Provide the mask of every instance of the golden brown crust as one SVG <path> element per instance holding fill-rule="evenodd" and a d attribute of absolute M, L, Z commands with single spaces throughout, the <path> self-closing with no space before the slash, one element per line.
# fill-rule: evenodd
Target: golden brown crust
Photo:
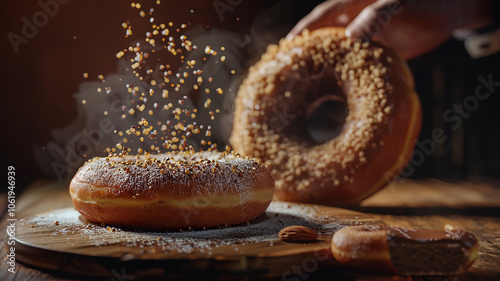
<path fill-rule="evenodd" d="M 347 227 L 336 232 L 332 238 L 332 253 L 337 261 L 344 265 L 377 272 L 387 272 L 394 273 L 396 271 L 392 265 L 387 242 L 387 232 L 384 230 L 374 229 L 370 231 L 359 231 L 363 228 L 357 228 Z"/>
<path fill-rule="evenodd" d="M 276 182 L 275 198 L 279 200 L 306 202 L 333 205 L 346 205 L 358 202 L 374 193 L 392 180 L 406 164 L 410 156 L 420 129 L 421 111 L 419 99 L 413 89 L 414 82 L 406 63 L 391 50 L 375 42 L 364 42 L 360 39 L 346 39 L 342 28 L 324 28 L 296 37 L 292 42 L 282 41 L 279 46 L 271 46 L 256 65 L 252 67 L 237 95 L 234 127 L 230 142 L 234 149 L 244 155 L 257 158 L 268 166 Z M 339 136 L 323 144 L 311 145 L 305 132 L 303 120 L 308 107 L 314 102 L 311 97 L 311 86 L 330 80 L 330 90 L 340 89 L 347 99 L 348 115 Z"/>
<path fill-rule="evenodd" d="M 255 161 L 242 158 L 231 154 L 223 156 L 219 153 L 176 153 L 150 156 L 117 156 L 91 159 L 75 175 L 70 185 L 70 194 L 76 209 L 90 221 L 131 227 L 150 228 L 164 228 L 209 227 L 224 224 L 238 224 L 252 219 L 263 213 L 271 201 L 274 190 L 274 181 L 263 165 Z"/>
<path fill-rule="evenodd" d="M 101 204 L 95 204 L 83 202 L 73 199 L 74 206 L 81 214 L 91 222 L 102 223 L 109 225 L 126 227 L 137 229 L 185 229 L 189 227 L 195 228 L 210 227 L 241 224 L 251 220 L 262 214 L 267 208 L 269 204 L 256 202 L 250 202 L 240 205 L 228 207 L 175 207 L 152 203 L 148 204 L 124 206 L 116 206 Z"/>

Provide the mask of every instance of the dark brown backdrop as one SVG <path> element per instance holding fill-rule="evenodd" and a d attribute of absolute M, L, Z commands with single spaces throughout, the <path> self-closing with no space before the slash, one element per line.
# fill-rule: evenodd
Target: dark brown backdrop
<path fill-rule="evenodd" d="M 98 74 L 106 75 L 116 71 L 117 63 L 114 54 L 129 44 L 130 40 L 124 38 L 121 23 L 129 19 L 137 19 L 137 10 L 131 8 L 129 2 L 119 1 L 47 1 L 41 3 L 58 3 L 58 11 L 48 16 L 46 24 L 42 24 L 26 44 L 20 44 L 17 54 L 8 39 L 9 32 L 21 35 L 25 17 L 32 22 L 34 15 L 39 15 L 43 8 L 37 1 L 6 1 L 0 9 L 1 63 L 0 89 L 2 100 L 2 147 L 5 155 L 3 168 L 10 164 L 16 167 L 18 185 L 20 189 L 34 179 L 48 176 L 42 174 L 41 169 L 35 162 L 33 150 L 36 145 L 42 146 L 51 140 L 53 130 L 67 126 L 77 116 L 75 95 L 78 91 L 78 86 L 85 80 L 81 74 L 88 72 L 90 78 L 95 80 Z M 461 42 L 450 40 L 442 46 L 429 54 L 410 62 L 424 109 L 424 121 L 418 151 L 403 176 L 412 177 L 436 177 L 446 179 L 500 178 L 500 86 L 490 88 L 491 96 L 474 103 L 475 90 L 481 83 L 480 77 L 500 81 L 499 67 L 500 57 L 496 55 L 477 60 L 470 59 Z M 274 42 L 321 1 L 274 1 L 185 1 L 167 4 L 163 2 L 162 9 L 155 10 L 155 17 L 165 17 L 174 22 L 189 21 L 194 25 L 209 25 L 215 28 L 230 30 L 242 35 L 248 34 L 257 16 L 268 11 L 275 5 L 282 5 L 279 13 L 270 13 L 263 29 L 268 28 L 275 30 L 274 36 L 258 40 Z M 135 20 L 134 25 L 134 34 L 144 34 L 148 28 L 146 22 Z M 432 141 L 432 134 L 437 128 L 447 137 L 443 144 Z M 232 5 L 225 13 L 222 21 L 213 4 Z M 453 111 L 460 105 L 472 109 L 460 114 Z M 264 52 L 264 47 L 254 46 L 253 54 Z M 245 67 L 256 59 L 255 55 L 249 55 Z M 143 6 L 154 6 L 154 1 L 142 1 Z M 39 16 L 38 21 L 44 21 L 43 16 Z"/>

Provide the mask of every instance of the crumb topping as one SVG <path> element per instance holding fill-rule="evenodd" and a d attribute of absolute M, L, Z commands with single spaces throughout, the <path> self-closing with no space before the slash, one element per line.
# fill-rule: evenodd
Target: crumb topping
<path fill-rule="evenodd" d="M 388 78 L 387 60 L 391 57 L 385 57 L 383 48 L 379 45 L 357 39 L 346 38 L 339 33 L 326 31 L 310 33 L 306 32 L 290 41 L 282 40 L 279 46 L 270 46 L 260 61 L 252 67 L 237 96 L 235 125 L 231 141 L 234 148 L 241 153 L 261 160 L 270 170 L 276 181 L 276 189 L 306 190 L 315 185 L 337 187 L 343 182 L 354 183 L 352 175 L 369 161 L 369 151 L 378 149 L 385 144 L 377 139 L 387 130 L 388 119 L 392 112 L 391 99 L 393 88 Z M 316 83 L 330 83 L 330 89 L 338 88 L 346 98 L 348 113 L 339 136 L 325 143 L 318 145 L 309 145 L 301 122 L 305 117 L 305 109 L 312 103 L 310 89 Z M 312 93 L 318 97 L 330 93 Z"/>
<path fill-rule="evenodd" d="M 138 155 L 129 155 L 125 154 L 91 159 L 80 169 L 75 177 L 76 181 L 82 179 L 96 187 L 105 187 L 110 189 L 110 197 L 122 194 L 130 194 L 133 198 L 143 199 L 154 198 L 160 193 L 183 197 L 188 196 L 229 195 L 251 192 L 262 187 L 262 173 L 267 169 L 258 161 L 249 159 L 232 152 L 197 152 L 187 151 L 185 152 L 175 152 L 153 155 L 148 154 Z"/>

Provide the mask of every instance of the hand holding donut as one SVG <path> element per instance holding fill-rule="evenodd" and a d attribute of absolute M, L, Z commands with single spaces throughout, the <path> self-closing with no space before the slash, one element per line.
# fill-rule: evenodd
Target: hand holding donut
<path fill-rule="evenodd" d="M 291 39 L 306 29 L 313 30 L 323 27 L 334 26 L 346 27 L 346 36 L 351 37 L 358 37 L 366 34 L 368 39 L 373 36 L 379 41 L 394 48 L 403 58 L 408 59 L 421 55 L 437 47 L 449 38 L 455 29 L 477 29 L 492 23 L 494 19 L 490 6 L 490 1 L 481 0 L 477 1 L 461 0 L 457 1 L 443 0 L 436 1 L 432 0 L 416 0 L 412 1 L 404 0 L 329 0 L 319 5 L 308 15 L 301 20 L 288 34 L 287 39 Z"/>

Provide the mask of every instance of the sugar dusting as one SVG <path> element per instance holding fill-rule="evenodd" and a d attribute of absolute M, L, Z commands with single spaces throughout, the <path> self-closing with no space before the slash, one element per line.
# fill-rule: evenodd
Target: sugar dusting
<path fill-rule="evenodd" d="M 260 162 L 244 158 L 235 153 L 226 152 L 222 153 L 210 152 L 183 152 L 153 155 L 124 155 L 101 158 L 96 157 L 88 161 L 78 172 L 74 177 L 78 181 L 90 183 L 94 186 L 118 190 L 121 197 L 128 192 L 135 195 L 131 198 L 154 198 L 158 196 L 157 191 L 167 189 L 170 194 L 180 194 L 184 197 L 195 196 L 203 194 L 208 196 L 212 194 L 226 195 L 235 194 L 246 196 L 253 190 L 257 190 L 265 186 L 274 187 L 262 174 L 267 172 Z M 109 178 L 116 178 L 115 184 L 110 184 Z M 149 182 L 147 178 L 154 178 L 154 183 Z M 117 200 L 115 193 L 108 195 Z"/>
<path fill-rule="evenodd" d="M 165 254 L 170 252 L 189 253 L 196 251 L 210 255 L 213 249 L 225 246 L 233 246 L 234 251 L 238 251 L 238 245 L 261 243 L 267 243 L 271 246 L 278 241 L 278 232 L 286 226 L 295 225 L 300 225 L 315 229 L 319 235 L 326 235 L 331 234 L 343 227 L 359 224 L 359 220 L 342 217 L 334 217 L 318 214 L 318 206 L 308 206 L 278 202 L 272 202 L 265 214 L 247 224 L 220 228 L 199 229 L 165 232 L 155 232 L 135 231 L 93 224 L 81 220 L 79 213 L 75 210 L 70 211 L 65 210 L 37 216 L 25 220 L 24 224 L 30 225 L 35 232 L 51 230 L 51 236 L 57 236 L 70 234 L 82 236 L 81 238 L 92 242 L 92 246 L 99 247 L 110 245 L 120 245 L 130 247 L 140 247 L 147 251 L 148 247 L 160 248 Z"/>

